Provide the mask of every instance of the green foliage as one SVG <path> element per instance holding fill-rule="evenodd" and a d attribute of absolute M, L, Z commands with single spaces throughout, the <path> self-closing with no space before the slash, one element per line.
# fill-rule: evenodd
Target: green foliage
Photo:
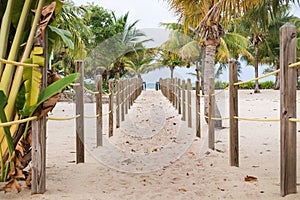
<path fill-rule="evenodd" d="M 223 89 L 227 87 L 228 87 L 228 83 L 226 82 L 220 81 L 216 81 L 215 84 L 215 89 Z"/>
<path fill-rule="evenodd" d="M 274 87 L 274 82 L 272 81 L 267 81 L 263 82 L 259 82 L 259 88 L 264 89 L 273 89 Z M 254 89 L 255 87 L 255 82 L 250 82 L 243 84 L 239 85 L 239 89 Z"/>

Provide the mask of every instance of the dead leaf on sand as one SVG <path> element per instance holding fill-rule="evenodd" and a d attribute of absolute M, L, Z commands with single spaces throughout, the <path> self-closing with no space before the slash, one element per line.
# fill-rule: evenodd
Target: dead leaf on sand
<path fill-rule="evenodd" d="M 252 176 L 248 176 L 248 175 L 243 179 L 247 182 L 256 182 L 257 181 L 257 177 Z"/>

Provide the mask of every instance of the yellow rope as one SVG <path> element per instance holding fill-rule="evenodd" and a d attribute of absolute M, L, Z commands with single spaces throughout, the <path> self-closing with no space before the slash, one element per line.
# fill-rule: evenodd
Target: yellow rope
<path fill-rule="evenodd" d="M 230 118 L 229 117 L 223 118 L 217 118 L 213 117 L 210 119 L 215 120 L 229 120 Z M 207 116 L 205 116 L 203 117 L 208 119 L 210 117 Z"/>
<path fill-rule="evenodd" d="M 80 86 L 80 83 L 71 83 L 70 86 Z"/>
<path fill-rule="evenodd" d="M 109 115 L 111 112 L 110 110 L 108 113 L 102 114 L 102 117 L 105 116 Z"/>
<path fill-rule="evenodd" d="M 59 121 L 65 121 L 75 119 L 81 116 L 79 115 L 75 115 L 77 116 L 69 117 L 62 118 L 52 117 L 47 117 L 48 120 Z"/>
<path fill-rule="evenodd" d="M 247 118 L 234 116 L 234 119 L 242 120 L 249 121 L 264 122 L 277 122 L 281 120 L 279 119 L 266 119 L 252 118 Z"/>
<path fill-rule="evenodd" d="M 294 118 L 290 118 L 289 121 L 294 122 L 300 122 L 300 119 Z"/>
<path fill-rule="evenodd" d="M 295 63 L 291 64 L 288 66 L 291 68 L 295 67 L 299 67 L 300 66 L 300 62 Z"/>
<path fill-rule="evenodd" d="M 110 93 L 106 94 L 102 94 L 102 96 L 110 96 L 112 94 Z"/>
<path fill-rule="evenodd" d="M 6 64 L 11 64 L 16 66 L 31 67 L 39 67 L 39 65 L 35 64 L 22 63 L 22 62 L 11 61 L 4 59 L 0 58 L 0 62 Z"/>
<path fill-rule="evenodd" d="M 35 120 L 38 118 L 35 116 L 31 117 L 25 119 L 13 121 L 2 123 L 0 123 L 0 127 L 4 127 L 13 125 L 22 123 Z"/>
<path fill-rule="evenodd" d="M 229 89 L 229 86 L 227 86 L 227 87 L 218 92 L 217 92 L 211 95 L 214 96 L 215 96 L 219 94 L 224 92 Z"/>
<path fill-rule="evenodd" d="M 98 114 L 94 116 L 84 116 L 84 118 L 97 118 L 101 115 Z"/>
<path fill-rule="evenodd" d="M 98 90 L 97 92 L 95 92 L 90 90 L 85 87 L 84 88 L 88 93 L 95 94 L 99 94 Z"/>
<path fill-rule="evenodd" d="M 236 86 L 241 85 L 247 83 L 255 81 L 260 79 L 265 78 L 272 75 L 276 74 L 280 72 L 280 69 L 276 70 L 272 72 L 262 76 L 252 79 L 242 82 L 239 82 L 233 84 Z"/>

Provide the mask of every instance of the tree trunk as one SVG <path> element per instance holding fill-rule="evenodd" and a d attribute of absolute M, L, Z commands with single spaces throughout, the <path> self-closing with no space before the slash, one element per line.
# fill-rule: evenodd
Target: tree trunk
<path fill-rule="evenodd" d="M 211 79 L 212 77 L 214 81 L 214 69 L 216 50 L 216 46 L 212 45 L 208 45 L 205 49 L 205 53 L 204 67 L 203 71 L 204 73 L 203 80 L 204 84 L 203 85 L 203 89 L 204 95 L 209 95 L 208 94 L 209 82 L 210 77 Z M 204 98 L 204 112 L 207 117 L 208 115 L 208 97 L 206 96 Z M 220 112 L 216 103 L 215 104 L 215 111 L 213 117 L 216 118 L 221 118 L 221 116 Z M 215 120 L 214 123 L 215 127 L 218 128 L 222 128 L 222 121 L 220 120 Z"/>
<path fill-rule="evenodd" d="M 172 66 L 170 66 L 171 75 L 171 79 L 173 79 L 174 73 L 174 67 Z"/>
<path fill-rule="evenodd" d="M 205 47 L 201 46 L 201 64 L 202 68 L 201 77 L 201 90 L 203 96 L 204 94 L 204 88 L 203 90 L 204 84 L 204 79 L 205 63 Z"/>
<path fill-rule="evenodd" d="M 256 45 L 255 46 L 255 67 L 254 65 L 255 69 L 255 78 L 259 77 L 258 76 L 258 48 L 259 48 L 258 44 Z M 254 93 L 260 93 L 258 80 L 255 81 L 255 86 Z"/>

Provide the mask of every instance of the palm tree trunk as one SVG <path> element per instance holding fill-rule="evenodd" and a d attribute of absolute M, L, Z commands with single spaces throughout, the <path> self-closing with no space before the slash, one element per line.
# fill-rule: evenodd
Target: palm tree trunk
<path fill-rule="evenodd" d="M 174 67 L 172 66 L 170 66 L 171 76 L 172 81 L 173 80 L 174 74 Z"/>
<path fill-rule="evenodd" d="M 216 46 L 212 45 L 208 45 L 205 49 L 205 59 L 203 63 L 204 63 L 204 68 L 203 70 L 204 74 L 203 79 L 204 77 L 204 81 L 203 90 L 205 96 L 206 94 L 207 96 L 208 92 L 209 85 L 208 85 L 210 77 L 211 79 L 212 77 L 214 81 L 214 69 L 216 50 Z M 207 117 L 208 114 L 208 97 L 206 96 L 204 98 L 204 112 Z M 217 118 L 221 118 L 221 116 L 220 112 L 216 103 L 215 104 L 214 115 L 213 117 Z M 218 128 L 222 128 L 222 121 L 220 120 L 215 120 L 214 123 L 215 127 Z"/>
<path fill-rule="evenodd" d="M 254 65 L 255 69 L 255 78 L 259 77 L 258 76 L 258 48 L 259 48 L 258 44 L 256 45 L 255 46 L 255 67 Z M 260 93 L 258 80 L 255 81 L 255 86 L 254 93 Z"/>
<path fill-rule="evenodd" d="M 204 82 L 204 73 L 205 69 L 204 71 L 205 67 L 205 47 L 201 46 L 201 64 L 202 68 L 201 79 L 201 87 L 202 95 L 204 95 L 204 88 L 203 90 Z"/>

